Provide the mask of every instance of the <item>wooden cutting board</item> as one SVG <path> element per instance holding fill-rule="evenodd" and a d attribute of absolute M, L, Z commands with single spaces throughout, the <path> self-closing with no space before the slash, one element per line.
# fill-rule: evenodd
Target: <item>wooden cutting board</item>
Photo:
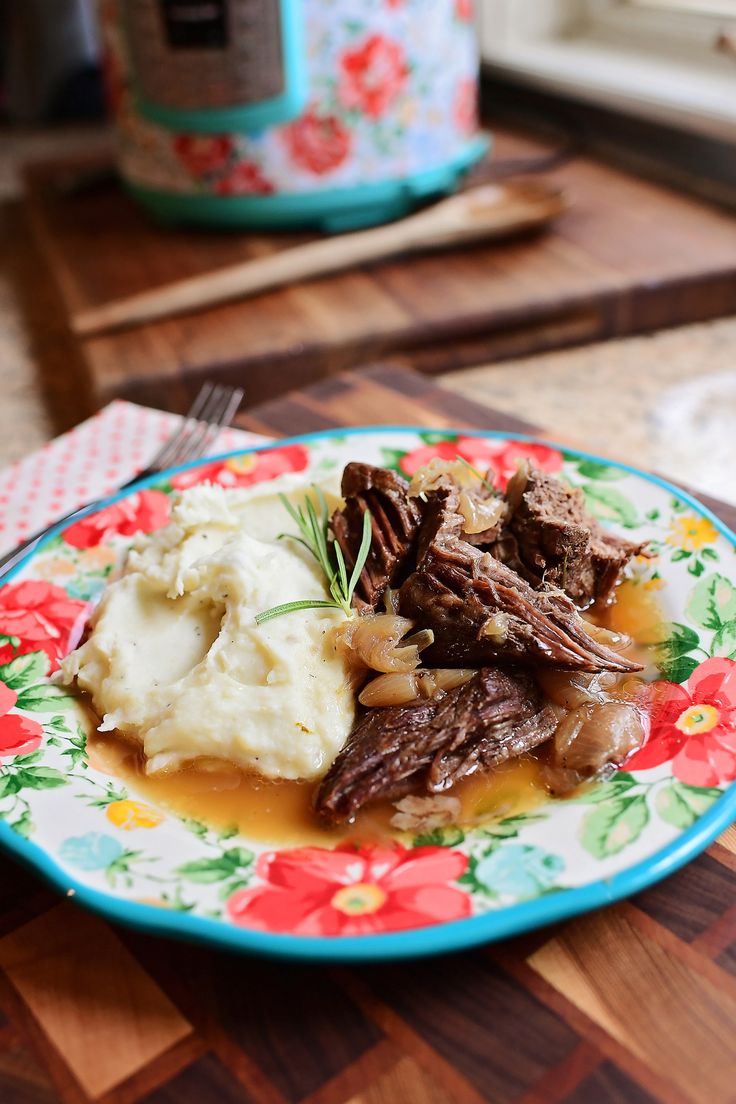
<path fill-rule="evenodd" d="M 732 1101 L 736 1063 L 736 832 L 732 827 L 696 861 L 631 900 L 532 935 L 460 954 L 413 962 L 338 969 L 240 957 L 122 930 L 60 901 L 38 879 L 0 854 L 0 1100 L 5 1104 L 431 1104 L 723 1104 Z M 449 393 L 416 374 L 378 368 L 328 380 L 242 415 L 242 426 L 274 434 L 385 421 L 519 431 L 529 426 Z M 736 526 L 736 508 L 710 503 L 729 525 Z"/>
<path fill-rule="evenodd" d="M 254 299 L 79 342 L 94 407 L 120 395 L 168 408 L 184 409 L 204 377 L 243 384 L 251 404 L 390 353 L 429 373 L 571 344 L 720 316 L 736 310 L 736 219 L 697 201 L 581 156 L 548 176 L 568 193 L 571 206 L 550 231 L 505 242 L 394 261 L 258 296 Z M 280 250 L 306 238 L 282 235 L 228 234 L 156 227 L 113 181 L 70 193 L 68 181 L 91 165 L 55 161 L 35 166 L 27 174 L 27 203 L 37 243 L 60 292 L 67 315 L 177 279 Z M 497 161 L 543 153 L 543 145 L 503 131 L 496 136 Z"/>

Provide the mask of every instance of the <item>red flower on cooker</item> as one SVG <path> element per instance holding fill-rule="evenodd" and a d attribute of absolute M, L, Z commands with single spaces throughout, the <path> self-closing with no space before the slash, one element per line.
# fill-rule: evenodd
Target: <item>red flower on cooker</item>
<path fill-rule="evenodd" d="M 181 134 L 176 136 L 173 142 L 173 148 L 179 159 L 194 176 L 199 178 L 224 167 L 233 151 L 233 144 L 232 139 L 226 136 L 206 135 L 191 135 Z"/>
<path fill-rule="evenodd" d="M 456 126 L 461 133 L 466 134 L 473 133 L 477 127 L 478 123 L 477 88 L 476 82 L 471 78 L 464 78 L 458 83 L 453 103 L 453 118 Z"/>
<path fill-rule="evenodd" d="M 235 924 L 272 932 L 291 932 L 303 935 L 355 935 L 403 930 L 464 918 L 472 911 L 468 895 L 450 883 L 460 877 L 467 867 L 467 857 L 460 852 L 440 847 L 422 847 L 407 849 L 397 844 L 391 847 L 371 846 L 357 850 L 347 844 L 334 850 L 313 847 L 261 854 L 255 871 L 267 884 L 237 892 L 228 900 L 228 913 Z"/>
<path fill-rule="evenodd" d="M 219 461 L 190 469 L 172 477 L 172 484 L 178 491 L 203 483 L 210 483 L 228 487 L 243 487 L 266 481 L 287 473 L 302 471 L 307 467 L 309 456 L 303 445 L 291 445 L 259 452 L 237 455 L 224 461 Z"/>
<path fill-rule="evenodd" d="M 243 161 L 233 166 L 226 175 L 219 179 L 216 186 L 217 193 L 221 195 L 271 194 L 274 190 L 274 186 L 263 174 L 259 166 L 255 162 Z"/>
<path fill-rule="evenodd" d="M 18 638 L 20 642 L 15 651 L 9 643 L 0 648 L 0 663 L 7 663 L 15 656 L 43 650 L 49 658 L 52 672 L 58 667 L 59 661 L 76 641 L 84 622 L 88 608 L 87 603 L 69 598 L 62 588 L 43 581 L 29 581 L 6 585 L 0 591 L 0 633 Z"/>
<path fill-rule="evenodd" d="M 139 532 L 150 533 L 166 524 L 169 517 L 170 503 L 167 495 L 160 491 L 152 490 L 142 490 L 81 519 L 62 532 L 62 536 L 66 543 L 79 549 L 94 547 L 103 543 L 116 534 L 131 536 Z"/>
<path fill-rule="evenodd" d="M 116 115 L 120 108 L 127 89 L 123 72 L 115 54 L 111 51 L 103 47 L 101 56 L 103 84 L 107 103 L 112 114 Z"/>
<path fill-rule="evenodd" d="M 17 692 L 0 682 L 0 758 L 5 758 L 30 754 L 40 746 L 43 733 L 43 727 L 34 720 L 18 714 L 11 714 L 10 710 L 15 706 L 17 699 Z"/>
<path fill-rule="evenodd" d="M 400 91 L 410 73 L 403 50 L 400 44 L 380 34 L 372 34 L 358 48 L 344 52 L 341 59 L 341 71 L 338 92 L 341 103 L 347 108 L 359 110 L 371 118 L 377 119 L 383 115 Z"/>
<path fill-rule="evenodd" d="M 528 458 L 540 469 L 551 472 L 557 471 L 562 467 L 563 458 L 560 452 L 547 446 L 517 441 L 498 442 L 487 438 L 460 435 L 457 439 L 419 447 L 401 458 L 399 466 L 406 475 L 411 476 L 421 467 L 434 458 L 439 458 L 451 461 L 459 456 L 483 475 L 489 473 L 498 489 L 504 491 L 509 480 L 516 470 L 519 459 Z"/>
<path fill-rule="evenodd" d="M 310 107 L 302 116 L 284 127 L 281 133 L 290 157 L 294 164 L 316 175 L 324 175 L 334 170 L 345 161 L 350 152 L 352 141 L 352 134 L 335 115 L 319 115 L 314 107 Z"/>
<path fill-rule="evenodd" d="M 651 685 L 651 728 L 648 742 L 626 762 L 626 770 L 645 770 L 671 760 L 673 773 L 680 781 L 697 786 L 715 786 L 722 782 L 736 779 L 736 662 L 717 656 L 705 661 L 697 667 L 684 686 L 662 681 Z"/>

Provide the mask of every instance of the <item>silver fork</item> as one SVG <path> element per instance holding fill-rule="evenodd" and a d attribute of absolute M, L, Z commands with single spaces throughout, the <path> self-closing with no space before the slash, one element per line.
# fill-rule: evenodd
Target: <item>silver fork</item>
<path fill-rule="evenodd" d="M 204 456 L 214 442 L 221 428 L 229 424 L 242 401 L 243 393 L 242 389 L 206 383 L 201 389 L 187 414 L 183 418 L 181 424 L 163 444 L 145 468 L 120 486 L 118 490 L 128 489 L 143 479 L 167 469 Z M 0 560 L 0 582 L 36 547 L 53 528 L 66 522 L 71 522 L 86 513 L 92 512 L 106 501 L 109 494 L 71 511 L 33 535 Z"/>

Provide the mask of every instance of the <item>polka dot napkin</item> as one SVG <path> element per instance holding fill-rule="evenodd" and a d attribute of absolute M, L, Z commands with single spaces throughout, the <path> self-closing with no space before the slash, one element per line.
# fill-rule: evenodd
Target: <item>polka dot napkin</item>
<path fill-rule="evenodd" d="M 147 464 L 163 442 L 178 426 L 180 418 L 176 415 L 120 401 L 115 401 L 69 432 L 51 441 L 41 449 L 0 472 L 0 553 L 7 551 L 36 531 L 73 509 L 91 500 L 113 491 Z M 245 446 L 265 443 L 267 438 L 236 429 L 227 428 L 222 430 L 210 453 L 214 454 Z"/>

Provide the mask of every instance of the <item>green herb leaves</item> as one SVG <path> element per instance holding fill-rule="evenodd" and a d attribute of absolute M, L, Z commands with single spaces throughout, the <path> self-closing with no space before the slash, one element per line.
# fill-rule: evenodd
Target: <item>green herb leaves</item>
<path fill-rule="evenodd" d="M 299 530 L 300 537 L 282 533 L 280 539 L 292 539 L 301 544 L 316 560 L 326 578 L 331 600 L 304 599 L 286 603 L 261 612 L 255 618 L 258 625 L 288 613 L 313 608 L 340 608 L 348 617 L 352 615 L 352 597 L 369 553 L 372 536 L 371 516 L 369 510 L 364 513 L 361 544 L 350 578 L 340 544 L 330 537 L 328 508 L 323 492 L 319 487 L 312 485 L 318 506 L 307 496 L 304 508 L 296 507 L 282 494 L 278 496 Z"/>

